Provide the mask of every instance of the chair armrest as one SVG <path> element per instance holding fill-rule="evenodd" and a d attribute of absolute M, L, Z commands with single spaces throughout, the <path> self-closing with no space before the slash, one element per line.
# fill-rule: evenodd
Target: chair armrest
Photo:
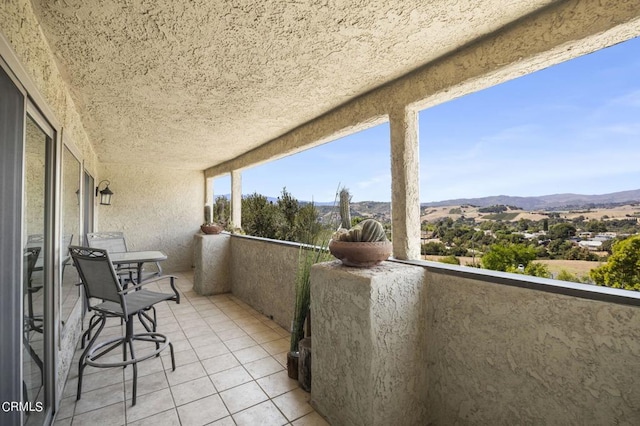
<path fill-rule="evenodd" d="M 160 281 L 164 279 L 170 279 L 170 285 L 172 290 L 175 295 L 171 300 L 175 300 L 178 305 L 180 302 L 180 295 L 178 291 L 175 286 L 175 281 L 178 277 L 171 275 L 164 275 L 159 277 L 151 279 L 146 280 L 143 282 L 134 286 L 128 287 L 118 293 L 123 295 L 129 293 L 130 291 L 134 291 L 139 289 L 149 284 Z"/>

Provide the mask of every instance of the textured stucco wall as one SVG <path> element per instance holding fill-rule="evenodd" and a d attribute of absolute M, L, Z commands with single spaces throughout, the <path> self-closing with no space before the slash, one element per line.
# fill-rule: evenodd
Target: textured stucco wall
<path fill-rule="evenodd" d="M 247 237 L 233 236 L 231 243 L 232 292 L 255 309 L 270 317 L 285 329 L 289 330 L 291 326 L 295 296 L 294 286 L 297 267 L 299 248 L 297 244 Z"/>
<path fill-rule="evenodd" d="M 57 391 L 56 396 L 62 397 L 64 389 L 66 383 L 66 379 L 71 369 L 78 367 L 76 362 L 73 362 L 75 351 L 80 337 L 83 332 L 82 325 L 83 303 L 75 303 L 75 304 L 69 315 L 66 319 L 64 332 L 61 337 L 60 348 L 58 355 L 57 375 L 56 388 Z"/>
<path fill-rule="evenodd" d="M 70 92 L 63 80 L 47 41 L 43 37 L 39 24 L 33 13 L 30 1 L 26 0 L 0 1 L 0 32 L 8 43 L 15 57 L 5 57 L 4 59 L 18 76 L 37 106 L 56 129 L 59 135 L 63 133 L 67 142 L 74 145 L 80 153 L 86 169 L 93 175 L 97 176 L 97 157 L 86 133 L 78 111 L 71 97 Z M 61 396 L 67 374 L 71 366 L 77 340 L 80 332 L 82 305 L 79 298 L 66 321 L 58 348 L 56 371 L 57 382 L 54 386 L 57 390 L 56 397 Z M 43 230 L 32 229 L 31 218 L 25 218 L 29 227 L 26 233 L 41 233 Z M 42 170 L 36 172 L 31 169 L 27 174 L 27 183 L 34 177 L 30 173 L 41 174 Z M 27 200 L 28 204 L 34 200 Z"/>
<path fill-rule="evenodd" d="M 81 119 L 68 87 L 65 83 L 47 41 L 43 37 L 40 26 L 33 12 L 31 2 L 27 0 L 0 1 L 0 31 L 9 43 L 21 66 L 30 78 L 46 105 L 37 105 L 54 116 L 47 116 L 64 134 L 66 139 L 78 148 L 85 162 L 83 166 L 95 176 L 97 164 L 97 157 L 88 137 Z"/>
<path fill-rule="evenodd" d="M 196 293 L 202 295 L 210 295 L 231 292 L 232 288 L 231 273 L 231 237 L 228 233 L 224 232 L 216 235 L 195 234 L 194 239 L 194 283 L 193 288 Z"/>
<path fill-rule="evenodd" d="M 427 392 L 426 385 L 426 337 L 423 326 L 425 322 L 424 297 L 424 271 L 421 267 L 385 262 L 375 268 L 365 269 L 345 267 L 338 261 L 315 265 L 312 269 L 311 282 L 311 308 L 313 351 L 312 374 L 312 400 L 316 407 L 333 425 L 424 425 Z"/>
<path fill-rule="evenodd" d="M 169 169 L 151 165 L 140 166 L 104 164 L 100 166 L 100 176 L 111 181 L 110 188 L 114 193 L 110 206 L 97 205 L 96 212 L 98 225 L 96 230 L 105 231 L 124 231 L 128 250 L 159 250 L 164 252 L 169 258 L 160 264 L 165 272 L 190 270 L 193 265 L 193 235 L 198 232 L 203 220 L 202 215 L 204 203 L 204 181 L 201 171 Z"/>
<path fill-rule="evenodd" d="M 428 419 L 434 424 L 554 424 L 571 425 L 640 424 L 640 329 L 640 308 L 590 300 L 501 285 L 443 274 L 430 270 L 426 274 L 428 322 L 425 330 L 428 342 Z"/>
<path fill-rule="evenodd" d="M 388 269 L 360 271 L 342 267 L 335 262 L 314 266 L 312 273 L 312 302 L 311 313 L 314 344 L 312 402 L 334 424 L 459 424 L 482 425 L 540 424 L 569 425 L 640 424 L 640 336 L 640 308 L 508 285 L 509 278 L 476 277 L 442 268 L 384 262 Z"/>

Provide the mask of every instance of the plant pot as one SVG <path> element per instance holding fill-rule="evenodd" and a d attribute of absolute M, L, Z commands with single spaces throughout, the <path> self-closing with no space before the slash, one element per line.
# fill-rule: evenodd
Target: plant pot
<path fill-rule="evenodd" d="M 201 225 L 201 231 L 206 234 L 218 234 L 222 232 L 223 228 L 222 226 L 215 224 L 211 224 L 213 225 Z"/>
<path fill-rule="evenodd" d="M 288 377 L 295 380 L 298 380 L 299 358 L 299 352 L 291 352 L 291 351 L 287 353 L 287 365 Z"/>
<path fill-rule="evenodd" d="M 311 374 L 312 352 L 312 342 L 311 337 L 307 337 L 299 341 L 299 350 L 298 373 L 298 381 L 299 385 L 304 391 L 309 392 L 311 391 L 311 384 L 312 378 Z"/>
<path fill-rule="evenodd" d="M 377 265 L 388 258 L 392 252 L 392 245 L 390 241 L 376 242 L 352 242 L 331 240 L 329 244 L 329 249 L 332 255 L 341 260 L 344 265 L 348 266 L 364 268 Z"/>

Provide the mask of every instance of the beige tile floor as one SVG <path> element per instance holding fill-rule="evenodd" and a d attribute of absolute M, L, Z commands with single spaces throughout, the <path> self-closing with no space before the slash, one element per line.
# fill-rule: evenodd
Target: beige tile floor
<path fill-rule="evenodd" d="M 136 406 L 131 406 L 131 367 L 102 369 L 87 367 L 84 372 L 82 399 L 76 402 L 77 363 L 81 350 L 77 351 L 65 388 L 61 405 L 56 417 L 55 425 L 151 425 L 155 426 L 172 425 L 196 426 L 201 425 L 325 425 L 329 424 L 308 404 L 310 395 L 299 388 L 297 382 L 288 378 L 286 370 L 286 354 L 289 343 L 289 333 L 271 320 L 230 294 L 207 297 L 197 295 L 192 289 L 193 275 L 189 273 L 178 274 L 177 285 L 182 295 L 181 303 L 167 302 L 157 306 L 159 331 L 168 335 L 174 345 L 176 370 L 172 372 L 168 348 L 160 357 L 138 363 L 138 392 Z M 117 320 L 110 321 L 101 334 L 101 339 L 122 333 L 122 328 Z M 168 290 L 168 285 L 160 284 L 160 290 Z"/>

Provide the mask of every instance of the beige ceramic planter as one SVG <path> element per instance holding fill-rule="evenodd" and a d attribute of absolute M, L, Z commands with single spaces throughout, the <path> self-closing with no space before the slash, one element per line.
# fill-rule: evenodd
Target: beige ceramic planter
<path fill-rule="evenodd" d="M 203 233 L 208 234 L 218 234 L 222 232 L 223 228 L 222 226 L 215 224 L 211 225 L 201 225 L 201 229 Z"/>
<path fill-rule="evenodd" d="M 329 244 L 329 249 L 332 255 L 341 260 L 344 265 L 363 268 L 375 266 L 388 258 L 392 252 L 392 245 L 390 241 L 376 242 L 350 242 L 331 240 Z"/>

